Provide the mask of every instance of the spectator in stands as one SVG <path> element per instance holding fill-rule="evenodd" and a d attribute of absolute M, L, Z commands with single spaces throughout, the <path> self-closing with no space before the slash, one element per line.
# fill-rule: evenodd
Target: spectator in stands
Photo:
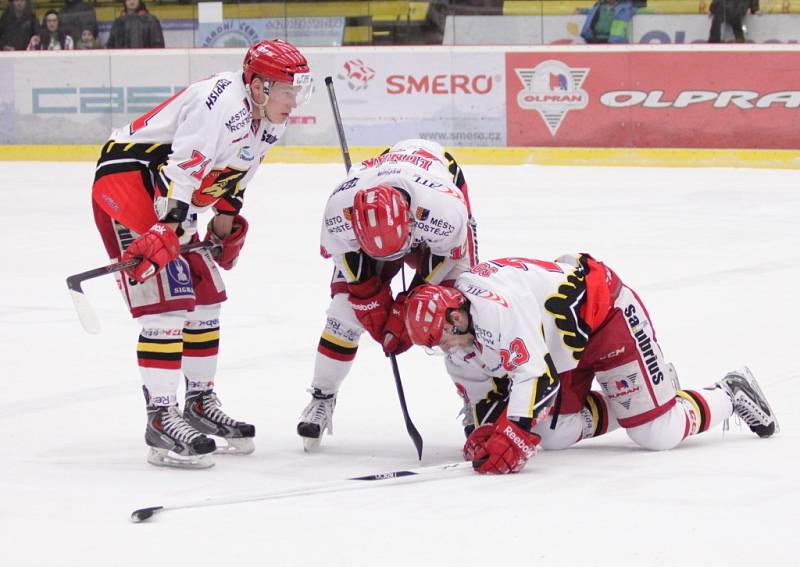
<path fill-rule="evenodd" d="M 712 0 L 709 11 L 712 18 L 708 43 L 720 43 L 722 34 L 722 26 L 725 22 L 731 27 L 736 43 L 745 43 L 745 33 L 743 24 L 743 20 L 748 10 L 754 15 L 759 13 L 759 0 Z"/>
<path fill-rule="evenodd" d="M 40 27 L 33 10 L 31 0 L 8 0 L 7 7 L 0 19 L 0 45 L 3 51 L 26 50 L 31 38 L 39 34 Z"/>
<path fill-rule="evenodd" d="M 102 47 L 99 40 L 95 36 L 91 29 L 86 28 L 82 30 L 80 38 L 76 45 L 76 49 L 98 49 Z"/>
<path fill-rule="evenodd" d="M 51 9 L 46 12 L 42 22 L 41 34 L 31 37 L 27 50 L 70 50 L 74 49 L 74 43 L 72 37 L 65 33 L 60 27 L 59 16 L 57 12 Z"/>
<path fill-rule="evenodd" d="M 93 36 L 97 38 L 98 28 L 96 14 L 94 9 L 82 0 L 65 0 L 65 3 L 59 12 L 60 25 L 62 30 L 72 37 L 74 43 L 78 44 L 84 30 L 90 30 Z"/>
<path fill-rule="evenodd" d="M 143 0 L 123 0 L 123 10 L 120 16 L 114 22 L 106 46 L 108 48 L 161 48 L 165 47 L 162 29 L 159 20 L 148 12 Z"/>
<path fill-rule="evenodd" d="M 636 6 L 632 0 L 598 0 L 590 10 L 581 31 L 581 37 L 588 43 L 628 43 L 630 23 L 636 11 Z"/>

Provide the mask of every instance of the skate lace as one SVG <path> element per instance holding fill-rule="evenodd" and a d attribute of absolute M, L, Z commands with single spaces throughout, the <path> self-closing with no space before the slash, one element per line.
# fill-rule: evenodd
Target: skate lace
<path fill-rule="evenodd" d="M 211 393 L 203 396 L 203 411 L 205 416 L 216 423 L 228 426 L 233 426 L 237 424 L 237 421 L 233 419 L 221 410 L 221 402 L 215 393 Z"/>
<path fill-rule="evenodd" d="M 201 435 L 201 434 L 184 420 L 176 407 L 171 407 L 161 416 L 161 423 L 164 432 L 175 439 L 180 441 L 189 443 Z"/>
<path fill-rule="evenodd" d="M 741 419 L 749 426 L 766 425 L 770 423 L 770 416 L 753 400 L 748 395 L 743 392 L 739 392 L 735 397 L 735 401 L 734 406 L 736 414 Z"/>
<path fill-rule="evenodd" d="M 323 426 L 328 420 L 333 411 L 334 398 L 322 399 L 314 398 L 309 404 L 303 414 L 302 421 L 304 422 L 308 422 Z"/>

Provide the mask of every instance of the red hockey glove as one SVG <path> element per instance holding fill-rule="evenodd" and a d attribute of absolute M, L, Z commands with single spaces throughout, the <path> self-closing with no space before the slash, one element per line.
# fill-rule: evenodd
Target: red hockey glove
<path fill-rule="evenodd" d="M 526 431 L 503 415 L 498 420 L 491 435 L 485 443 L 483 453 L 477 451 L 476 457 L 473 461 L 473 467 L 476 472 L 483 474 L 501 474 L 516 473 L 523 469 L 528 460 L 536 454 L 541 439 L 539 435 Z M 475 430 L 470 438 L 481 430 L 484 426 Z"/>
<path fill-rule="evenodd" d="M 221 246 L 221 251 L 215 257 L 216 263 L 225 270 L 230 270 L 235 266 L 240 252 L 244 244 L 246 235 L 249 229 L 249 224 L 245 218 L 240 215 L 235 215 L 231 232 L 227 237 L 223 239 L 217 236 L 213 231 L 212 226 L 213 220 L 209 223 L 207 232 L 204 241 Z"/>
<path fill-rule="evenodd" d="M 406 294 L 400 292 L 391 307 L 389 316 L 383 330 L 384 333 L 383 346 L 384 353 L 388 356 L 392 354 L 400 354 L 409 349 L 412 345 L 405 323 L 405 308 Z"/>
<path fill-rule="evenodd" d="M 359 321 L 362 325 L 377 342 L 382 343 L 384 334 L 383 330 L 389 315 L 392 304 L 392 295 L 388 283 L 382 283 L 377 275 L 360 284 L 348 284 L 349 301 Z"/>
<path fill-rule="evenodd" d="M 487 453 L 485 445 L 495 430 L 495 423 L 489 423 L 481 426 L 475 429 L 468 437 L 463 448 L 464 461 L 475 461 L 486 457 Z"/>
<path fill-rule="evenodd" d="M 136 258 L 141 258 L 141 262 L 136 266 L 125 271 L 128 275 L 139 282 L 143 282 L 153 276 L 166 266 L 169 262 L 177 258 L 180 252 L 179 240 L 174 230 L 162 223 L 158 223 L 134 240 L 124 252 L 121 258 L 123 262 Z"/>

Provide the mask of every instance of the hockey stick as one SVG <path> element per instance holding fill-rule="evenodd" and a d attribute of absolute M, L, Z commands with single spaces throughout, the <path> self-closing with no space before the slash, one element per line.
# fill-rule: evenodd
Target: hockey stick
<path fill-rule="evenodd" d="M 391 354 L 389 357 L 391 361 L 394 379 L 407 431 L 413 442 L 418 454 L 418 459 L 421 460 L 423 447 L 423 440 L 419 432 L 412 421 L 409 414 L 406 402 L 402 383 L 395 354 Z M 325 83 L 327 88 L 341 148 L 346 171 L 349 172 L 352 165 L 343 125 L 333 84 L 332 77 L 329 76 L 325 78 Z"/>
<path fill-rule="evenodd" d="M 335 93 L 332 77 L 329 76 L 325 78 L 326 89 L 327 88 L 336 127 L 344 162 L 347 172 L 349 172 L 352 164 L 341 117 Z"/>
<path fill-rule="evenodd" d="M 82 287 L 83 282 L 101 276 L 122 271 L 135 266 L 141 262 L 140 257 L 129 260 L 108 265 L 72 275 L 66 278 L 67 286 L 70 292 L 80 323 L 86 331 L 92 334 L 100 334 L 101 326 L 93 308 L 86 297 Z M 215 247 L 207 242 L 199 241 L 181 246 L 180 252 L 183 253 L 203 248 Z"/>
<path fill-rule="evenodd" d="M 351 481 L 381 481 L 380 486 L 392 484 L 398 484 L 409 477 L 417 477 L 412 480 L 420 481 L 424 477 L 429 477 L 451 471 L 472 468 L 472 462 L 465 461 L 403 470 L 387 472 L 351 478 L 300 488 L 237 496 L 208 498 L 191 502 L 180 503 L 172 505 L 154 506 L 134 510 L 130 517 L 132 522 L 139 523 L 147 520 L 157 513 L 185 509 L 237 504 L 304 496 L 366 488 L 364 483 Z M 399 482 L 391 483 L 392 480 L 399 480 Z"/>

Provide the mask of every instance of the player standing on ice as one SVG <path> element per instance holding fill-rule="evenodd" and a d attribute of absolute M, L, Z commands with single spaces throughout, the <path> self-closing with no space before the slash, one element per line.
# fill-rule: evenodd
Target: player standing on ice
<path fill-rule="evenodd" d="M 148 462 L 157 465 L 200 468 L 214 465 L 209 455 L 218 448 L 210 435 L 225 438 L 225 452 L 252 453 L 255 426 L 231 418 L 223 412 L 214 390 L 220 331 L 220 303 L 226 299 L 225 287 L 215 263 L 227 270 L 234 267 L 248 231 L 248 223 L 240 214 L 245 189 L 266 153 L 284 132 L 291 111 L 309 99 L 313 86 L 306 58 L 292 45 L 279 39 L 257 43 L 248 50 L 241 71 L 223 72 L 197 82 L 115 132 L 102 149 L 93 186 L 93 206 L 96 223 L 111 259 L 141 258 L 141 263 L 118 277 L 118 283 L 131 312 L 141 326 L 137 352 L 147 409 L 146 444 L 150 447 Z M 180 254 L 179 245 L 198 239 L 198 214 L 211 209 L 214 214 L 203 239 L 222 248 L 214 258 L 207 249 Z M 183 412 L 178 411 L 177 392 L 182 373 L 186 381 L 186 398 Z"/>
<path fill-rule="evenodd" d="M 411 346 L 403 319 L 404 292 L 393 299 L 390 284 L 405 262 L 417 271 L 409 289 L 426 282 L 452 284 L 457 276 L 475 264 L 476 248 L 465 179 L 457 163 L 437 142 L 418 139 L 400 141 L 382 154 L 353 166 L 345 179 L 333 192 L 326 205 L 321 232 L 321 254 L 335 263 L 331 287 L 332 300 L 327 311 L 327 321 L 319 342 L 311 388 L 312 399 L 301 415 L 297 429 L 307 451 L 319 446 L 323 431 L 332 432 L 332 417 L 339 388 L 349 371 L 357 352 L 360 336 L 365 330 L 380 344 L 387 355 L 402 353 Z"/>
<path fill-rule="evenodd" d="M 520 471 L 541 446 L 547 449 L 562 449 L 621 426 L 638 446 L 653 450 L 672 449 L 688 436 L 704 432 L 736 413 L 759 437 L 769 437 L 779 429 L 774 414 L 750 371 L 746 367 L 699 391 L 680 389 L 672 365 L 665 362 L 648 315 L 636 293 L 622 282 L 613 271 L 587 254 L 560 257 L 556 263 L 524 258 L 505 258 L 482 263 L 458 278 L 454 288 L 428 285 L 418 287 L 407 299 L 406 324 L 413 343 L 429 347 L 440 346 L 448 353 L 446 363 L 450 376 L 471 402 L 472 420 L 466 420 L 464 455 L 479 473 L 507 473 Z M 589 391 L 595 378 L 603 391 Z"/>

